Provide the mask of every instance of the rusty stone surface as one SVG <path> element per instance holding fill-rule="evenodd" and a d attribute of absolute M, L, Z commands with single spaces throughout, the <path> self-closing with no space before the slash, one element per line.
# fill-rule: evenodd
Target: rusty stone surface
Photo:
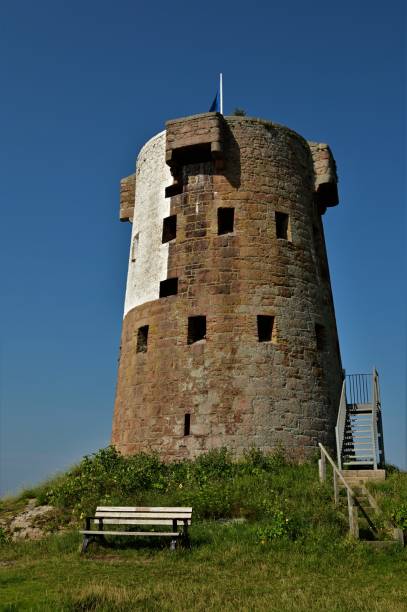
<path fill-rule="evenodd" d="M 201 149 L 206 146 L 208 154 L 212 159 L 216 159 L 220 161 L 223 157 L 223 134 L 225 122 L 223 116 L 219 113 L 212 112 L 179 119 L 166 121 L 166 162 L 170 167 L 175 180 L 177 180 L 184 164 L 185 159 L 191 156 L 191 147 L 201 147 Z M 222 165 L 218 163 L 218 169 Z"/>
<path fill-rule="evenodd" d="M 122 179 L 120 183 L 120 221 L 128 221 L 133 218 L 134 213 L 135 199 L 135 195 L 136 173 Z"/>
<path fill-rule="evenodd" d="M 320 213 L 324 213 L 327 207 L 336 206 L 339 202 L 337 187 L 337 180 L 336 164 L 331 151 L 328 145 L 323 143 L 318 143 L 309 141 L 308 143 L 312 154 L 314 167 L 315 182 L 316 202 Z"/>
<path fill-rule="evenodd" d="M 156 450 L 166 459 L 193 457 L 210 449 L 226 446 L 238 454 L 255 445 L 266 452 L 281 444 L 297 458 L 309 456 L 320 442 L 332 448 L 342 380 L 342 371 L 322 221 L 316 191 L 318 187 L 315 150 L 302 137 L 287 128 L 260 120 L 243 117 L 222 118 L 224 167 L 220 171 L 214 160 L 190 163 L 185 159 L 181 169 L 183 192 L 171 197 L 170 214 L 177 215 L 177 237 L 169 245 L 167 278 L 178 277 L 178 294 L 144 303 L 130 310 L 124 319 L 113 426 L 112 442 L 123 453 L 130 454 L 143 450 Z M 188 316 L 205 315 L 207 319 L 206 339 L 187 345 Z M 223 235 L 217 234 L 217 208 L 234 206 L 234 232 Z M 273 336 L 271 342 L 258 342 L 257 315 L 274 315 Z M 276 237 L 275 212 L 289 214 L 289 240 Z M 193 118 L 167 123 L 167 140 L 176 133 L 188 133 Z M 137 330 L 143 325 L 149 325 L 147 353 L 136 353 Z M 315 325 L 324 326 L 323 347 L 318 349 Z M 191 435 L 184 436 L 184 416 L 191 413 Z M 174 142 L 173 138 L 167 144 L 167 152 Z"/>

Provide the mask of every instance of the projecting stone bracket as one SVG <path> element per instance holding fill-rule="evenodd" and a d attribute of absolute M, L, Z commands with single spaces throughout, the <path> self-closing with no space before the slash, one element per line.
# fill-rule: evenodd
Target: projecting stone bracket
<path fill-rule="evenodd" d="M 124 178 L 120 182 L 120 221 L 128 221 L 133 219 L 134 213 L 135 197 L 136 173 Z"/>
<path fill-rule="evenodd" d="M 224 117 L 219 113 L 206 113 L 166 122 L 166 161 L 174 178 L 174 184 L 166 188 L 166 196 L 169 197 L 182 192 L 182 167 L 187 164 L 201 163 L 214 161 L 215 171 L 220 171 L 223 167 Z"/>
<path fill-rule="evenodd" d="M 336 206 L 339 202 L 337 183 L 338 179 L 336 169 L 336 164 L 331 151 L 328 145 L 322 143 L 308 142 L 312 154 L 314 170 L 315 192 L 315 199 L 318 209 L 321 214 L 325 212 L 327 207 Z"/>

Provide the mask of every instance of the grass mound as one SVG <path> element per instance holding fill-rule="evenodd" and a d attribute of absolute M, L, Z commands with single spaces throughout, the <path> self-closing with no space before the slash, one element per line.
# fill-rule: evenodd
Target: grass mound
<path fill-rule="evenodd" d="M 280 451 L 267 456 L 254 449 L 237 461 L 224 449 L 206 454 L 195 460 L 165 464 L 156 455 L 142 454 L 125 458 L 109 447 L 87 457 L 65 474 L 2 503 L 3 514 L 19 511 L 30 497 L 56 508 L 50 525 L 56 529 L 65 523 L 65 531 L 38 541 L 0 542 L 0 582 L 3 592 L 0 610 L 48 610 L 125 612 L 129 610 L 199 610 L 344 611 L 405 610 L 406 594 L 407 549 L 397 548 L 377 550 L 349 539 L 346 505 L 335 507 L 332 498 L 332 483 L 320 484 L 316 462 L 297 465 L 286 460 Z M 78 527 L 84 514 L 92 514 L 98 504 L 115 505 L 191 505 L 194 511 L 191 529 L 192 550 L 169 551 L 166 542 L 139 538 L 133 541 L 115 541 L 107 548 L 92 545 L 87 556 L 78 555 L 79 538 Z M 393 472 L 386 482 L 373 486 L 386 514 L 399 517 L 407 498 L 407 475 Z"/>
<path fill-rule="evenodd" d="M 85 515 L 92 515 L 97 505 L 193 506 L 193 521 L 205 519 L 232 519 L 236 518 L 259 522 L 259 540 L 266 541 L 281 537 L 295 539 L 307 537 L 314 532 L 329 532 L 331 536 L 339 537 L 346 532 L 346 517 L 331 506 L 332 490 L 328 485 L 321 485 L 318 480 L 316 463 L 294 464 L 286 460 L 280 450 L 267 456 L 254 448 L 237 462 L 226 449 L 212 451 L 195 459 L 169 463 L 162 462 L 157 455 L 143 453 L 130 457 L 121 456 L 113 447 L 108 447 L 91 456 L 85 456 L 81 463 L 57 478 L 34 489 L 26 490 L 14 503 L 21 504 L 22 498 L 35 497 L 39 504 L 53 505 L 58 510 L 50 526 L 77 525 Z"/>

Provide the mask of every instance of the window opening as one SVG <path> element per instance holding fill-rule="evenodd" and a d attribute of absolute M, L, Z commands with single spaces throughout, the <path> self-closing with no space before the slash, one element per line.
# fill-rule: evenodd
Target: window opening
<path fill-rule="evenodd" d="M 166 243 L 176 238 L 177 222 L 177 215 L 172 215 L 163 219 L 162 243 Z"/>
<path fill-rule="evenodd" d="M 206 338 L 206 316 L 193 316 L 188 318 L 188 338 L 187 340 L 188 344 L 191 344 Z"/>
<path fill-rule="evenodd" d="M 326 346 L 326 331 L 324 326 L 320 324 L 315 324 L 315 332 L 317 347 L 318 351 L 322 351 L 325 350 Z"/>
<path fill-rule="evenodd" d="M 190 435 L 190 419 L 191 415 L 188 413 L 187 412 L 184 416 L 184 436 L 186 436 Z"/>
<path fill-rule="evenodd" d="M 160 282 L 159 297 L 161 298 L 173 295 L 176 295 L 178 292 L 178 278 L 174 277 L 176 278 L 170 278 Z"/>
<path fill-rule="evenodd" d="M 137 233 L 133 238 L 131 252 L 131 261 L 134 262 L 136 261 L 136 258 L 138 254 L 139 237 L 139 233 Z"/>
<path fill-rule="evenodd" d="M 271 342 L 272 338 L 274 323 L 274 316 L 264 315 L 257 315 L 257 320 L 258 342 Z"/>
<path fill-rule="evenodd" d="M 287 240 L 289 239 L 289 215 L 285 213 L 276 211 L 275 215 L 276 231 L 276 237 Z"/>
<path fill-rule="evenodd" d="M 147 352 L 148 335 L 149 327 L 150 326 L 146 325 L 144 326 L 143 326 L 138 329 L 137 338 L 137 347 L 136 351 L 139 352 Z"/>
<path fill-rule="evenodd" d="M 218 210 L 218 235 L 226 234 L 228 233 L 232 233 L 234 229 L 234 208 L 229 208 L 231 207 L 226 208 L 220 207 Z"/>

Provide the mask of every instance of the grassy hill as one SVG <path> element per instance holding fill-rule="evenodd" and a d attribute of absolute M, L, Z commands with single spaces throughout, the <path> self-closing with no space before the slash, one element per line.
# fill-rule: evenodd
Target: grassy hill
<path fill-rule="evenodd" d="M 396 547 L 375 550 L 370 544 L 349 540 L 346 505 L 333 506 L 331 483 L 319 484 L 316 461 L 298 465 L 286 461 L 281 451 L 267 457 L 254 449 L 236 463 L 225 449 L 207 454 L 194 461 L 164 464 L 156 456 L 142 454 L 126 459 L 109 447 L 87 458 L 67 473 L 1 504 L 3 526 L 0 551 L 0 571 L 2 590 L 0 610 L 107 610 L 111 611 L 146 610 L 344 610 L 407 610 L 407 549 Z M 102 503 L 110 505 L 192 505 L 194 514 L 191 531 L 192 551 L 168 551 L 168 543 L 137 539 L 133 542 L 117 539 L 108 548 L 92 545 L 84 558 L 78 554 L 80 538 L 77 530 L 84 515 L 93 513 L 95 506 Z M 23 509 L 32 497 L 38 505 L 49 504 L 54 508 L 47 516 L 37 519 L 51 534 L 39 541 L 10 542 L 7 526 L 14 515 Z M 385 483 L 372 487 L 385 515 L 407 529 L 407 474 L 393 472 Z"/>

